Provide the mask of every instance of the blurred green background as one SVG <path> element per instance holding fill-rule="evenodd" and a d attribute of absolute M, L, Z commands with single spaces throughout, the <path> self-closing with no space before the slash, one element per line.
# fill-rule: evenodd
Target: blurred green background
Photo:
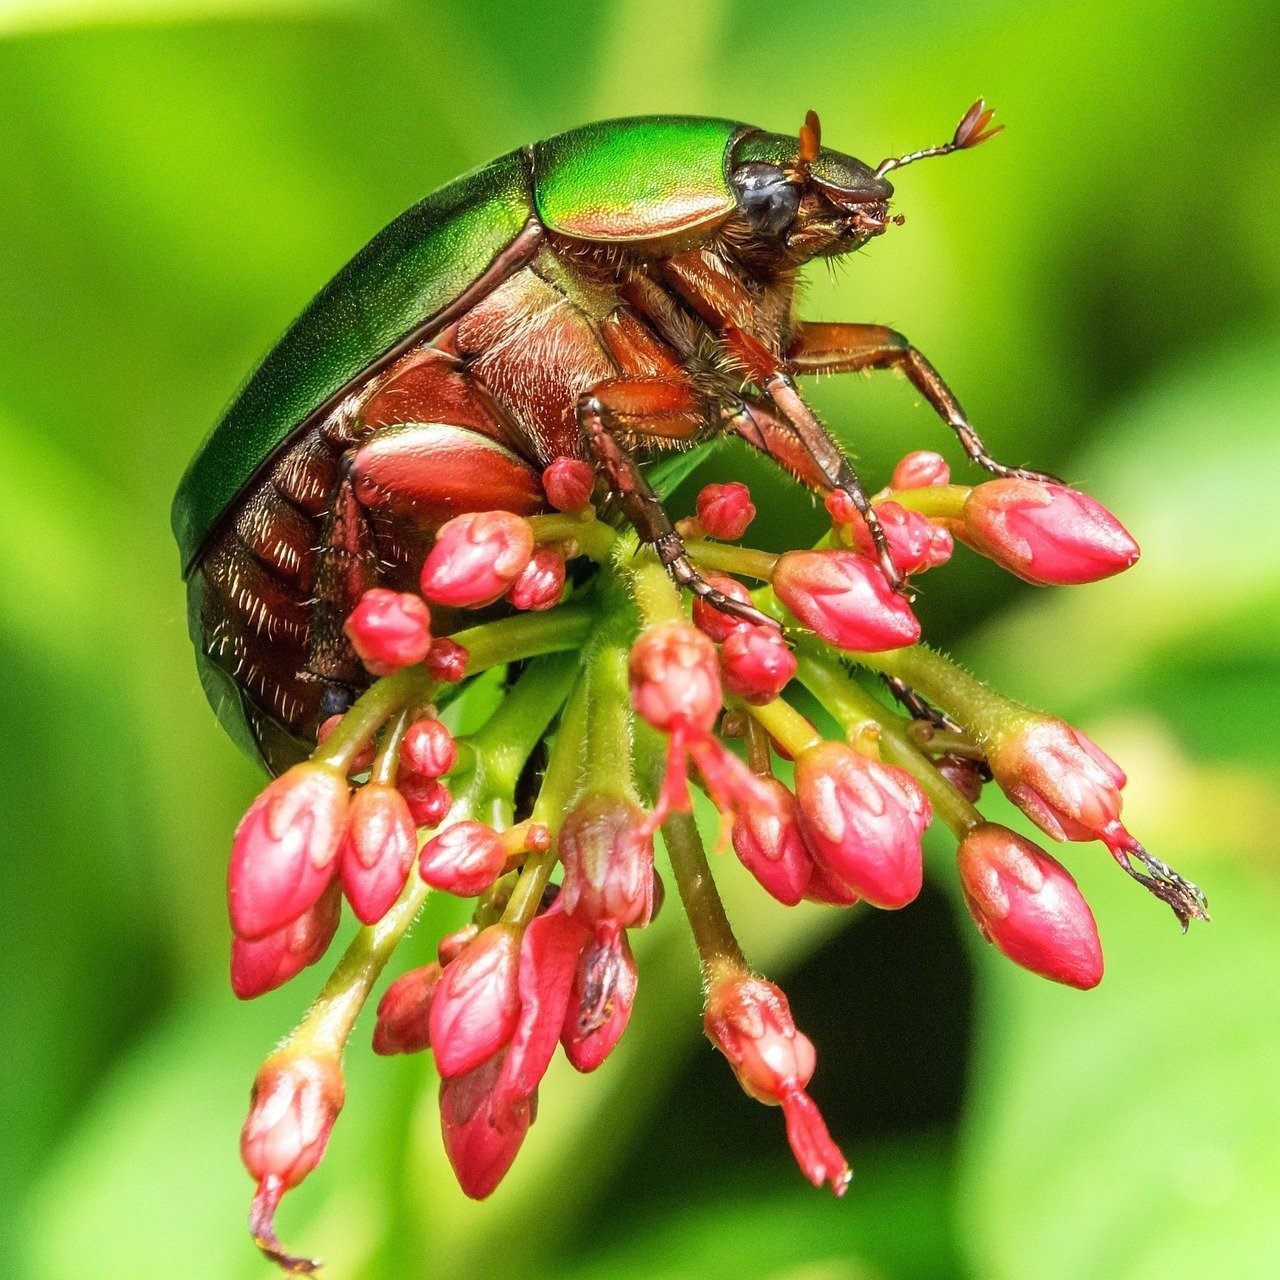
<path fill-rule="evenodd" d="M 645 938 L 635 1022 L 618 1055 L 588 1080 L 557 1067 L 516 1172 L 487 1205 L 465 1202 L 443 1164 L 425 1063 L 371 1061 L 365 1026 L 350 1057 L 350 1100 L 322 1169 L 285 1205 L 282 1230 L 345 1277 L 732 1277 L 736 1280 L 1129 1280 L 1280 1276 L 1280 903 L 1274 835 L 1280 815 L 1275 718 L 1280 702 L 1280 234 L 1280 11 L 1273 2 L 817 4 L 442 0 L 428 6 L 0 1 L 0 457 L 0 658 L 3 662 L 4 1140 L 0 1145 L 0 1267 L 26 1280 L 262 1277 L 242 1227 L 249 1191 L 235 1142 L 255 1065 L 321 982 L 318 969 L 252 1006 L 236 1005 L 226 983 L 223 869 L 230 831 L 260 780 L 219 731 L 195 681 L 167 509 L 179 472 L 244 375 L 314 290 L 381 225 L 428 190 L 499 152 L 596 117 L 654 111 L 713 113 L 789 130 L 816 106 L 831 144 L 869 159 L 942 140 L 978 92 L 1010 127 L 980 152 L 902 174 L 897 206 L 909 219 L 832 278 L 815 272 L 807 314 L 897 324 L 940 365 L 998 455 L 1064 474 L 1112 504 L 1144 544 L 1144 561 L 1123 579 L 1070 592 L 1033 592 L 965 553 L 924 585 L 925 632 L 1013 694 L 1077 718 L 1129 767 L 1132 823 L 1148 843 L 1208 888 L 1215 922 L 1186 936 L 1093 845 L 1065 855 L 1098 912 L 1110 971 L 1087 996 L 1030 978 L 981 945 L 959 906 L 943 840 L 922 901 L 898 914 L 777 908 L 722 857 L 723 888 L 753 961 L 785 984 L 821 1055 L 814 1091 L 856 1168 L 844 1203 L 809 1190 L 789 1162 L 779 1114 L 748 1102 L 699 1034 L 695 959 L 674 903 Z M 876 484 L 906 448 L 952 443 L 903 385 L 889 378 L 823 382 L 814 395 Z M 759 488 L 765 541 L 788 545 L 818 532 L 811 506 L 750 458 L 726 452 L 707 471 L 740 473 Z M 407 950 L 426 955 L 434 929 L 421 927 Z"/>

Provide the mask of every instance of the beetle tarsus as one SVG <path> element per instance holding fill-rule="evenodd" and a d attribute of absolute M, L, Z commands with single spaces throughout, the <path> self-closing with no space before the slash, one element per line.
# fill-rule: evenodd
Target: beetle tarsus
<path fill-rule="evenodd" d="M 718 611 L 728 614 L 752 625 L 779 628 L 780 623 L 749 604 L 729 596 L 705 580 L 690 561 L 678 536 L 673 534 L 670 538 L 664 538 L 654 544 L 660 560 L 677 585 L 692 592 Z"/>

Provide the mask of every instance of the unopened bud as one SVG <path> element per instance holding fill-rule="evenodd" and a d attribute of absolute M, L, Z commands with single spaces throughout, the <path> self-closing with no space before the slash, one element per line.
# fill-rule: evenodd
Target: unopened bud
<path fill-rule="evenodd" d="M 559 603 L 564 590 L 566 575 L 566 562 L 563 554 L 554 548 L 545 546 L 537 548 L 507 594 L 508 601 L 517 609 L 528 611 L 543 611 Z"/>
<path fill-rule="evenodd" d="M 637 712 L 653 727 L 668 732 L 678 728 L 697 733 L 705 733 L 711 729 L 722 706 L 722 698 L 716 650 L 708 637 L 688 623 L 673 621 L 652 626 L 643 631 L 630 651 L 629 672 L 632 702 Z"/>
<path fill-rule="evenodd" d="M 943 456 L 933 451 L 914 451 L 907 454 L 899 461 L 892 475 L 890 487 L 895 490 L 907 490 L 944 485 L 950 482 L 951 476 L 949 465 Z"/>
<path fill-rule="evenodd" d="M 578 459 L 563 456 L 555 459 L 542 473 L 543 488 L 549 504 L 558 510 L 571 514 L 578 514 L 586 509 L 591 500 L 595 477 L 590 465 Z"/>
<path fill-rule="evenodd" d="M 958 865 L 967 905 L 985 937 L 1017 964 L 1052 980 L 1083 989 L 1095 987 L 1103 975 L 1103 957 L 1094 916 L 1069 873 L 1056 860 L 1028 840 L 997 824 L 984 823 L 967 832 L 958 849 Z"/>
<path fill-rule="evenodd" d="M 1075 585 L 1110 577 L 1132 566 L 1140 556 L 1138 545 L 1113 514 L 1089 496 L 1068 487 L 1019 478 L 996 479 L 973 488 L 955 531 L 965 542 L 1022 579 L 1040 585 Z"/>
<path fill-rule="evenodd" d="M 375 676 L 387 676 L 406 666 L 422 662 L 432 643 L 429 608 L 419 596 L 380 588 L 366 590 L 344 625 L 344 631 L 365 667 Z"/>
<path fill-rule="evenodd" d="M 796 762 L 795 781 L 800 823 L 812 854 L 830 877 L 845 884 L 874 905 L 889 909 L 903 907 L 919 894 L 923 877 L 922 835 L 931 818 L 930 803 L 910 776 L 896 767 L 878 762 L 841 743 L 826 742 L 802 753 Z"/>
<path fill-rule="evenodd" d="M 696 505 L 698 523 L 707 537 L 727 541 L 740 539 L 756 516 L 756 510 L 747 486 L 736 481 L 724 484 L 711 484 L 704 486 L 697 496 Z"/>
<path fill-rule="evenodd" d="M 628 928 L 646 925 L 652 917 L 654 884 L 653 849 L 651 838 L 645 832 L 645 814 L 634 802 L 607 793 L 589 793 L 566 815 L 559 837 L 559 853 L 565 868 L 560 899 L 566 912 L 591 926 L 607 921 Z"/>
<path fill-rule="evenodd" d="M 426 843 L 421 850 L 419 868 L 423 880 L 434 888 L 463 897 L 474 897 L 489 888 L 502 872 L 507 858 L 507 850 L 499 834 L 486 824 L 471 820 L 464 820 L 450 825 Z"/>
<path fill-rule="evenodd" d="M 373 1050 L 380 1055 L 420 1052 L 430 1047 L 430 1013 L 435 991 L 442 975 L 442 966 L 436 962 L 404 973 L 389 985 L 378 1004 L 373 1039 Z"/>
<path fill-rule="evenodd" d="M 363 923 L 370 924 L 383 918 L 403 889 L 417 850 L 416 824 L 408 803 L 397 789 L 385 784 L 371 782 L 358 789 L 350 807 L 350 814 L 341 852 L 341 875 L 344 889 L 356 915 Z"/>
<path fill-rule="evenodd" d="M 801 832 L 794 798 L 784 785 L 773 779 L 760 779 L 758 795 L 754 803 L 743 806 L 736 811 L 731 831 L 732 845 L 743 864 L 772 897 L 787 905 L 795 905 L 807 894 L 813 871 L 813 863 Z"/>
<path fill-rule="evenodd" d="M 239 937 L 251 941 L 276 933 L 314 905 L 332 880 L 347 817 L 349 789 L 347 779 L 333 767 L 310 760 L 295 766 L 268 785 L 253 803 L 235 832 L 228 873 L 228 895 L 232 928 Z"/>
<path fill-rule="evenodd" d="M 446 1078 L 470 1072 L 508 1043 L 519 1015 L 518 972 L 521 931 L 509 924 L 494 924 L 481 931 L 446 968 L 434 994 L 430 1015 L 430 1038 L 439 1072 Z"/>
<path fill-rule="evenodd" d="M 754 705 L 764 705 L 779 696 L 796 672 L 797 660 L 778 628 L 770 626 L 743 626 L 732 632 L 725 640 L 720 652 L 721 671 L 725 688 L 731 693 Z"/>
<path fill-rule="evenodd" d="M 465 677 L 469 654 L 466 648 L 457 642 L 447 637 L 435 639 L 428 652 L 424 665 L 433 679 L 448 683 L 459 683 Z"/>
<path fill-rule="evenodd" d="M 333 881 L 315 905 L 278 932 L 252 942 L 233 935 L 231 951 L 231 986 L 239 999 L 250 999 L 280 987 L 305 968 L 317 962 L 327 950 L 340 922 L 342 894 L 340 885 Z"/>
<path fill-rule="evenodd" d="M 830 643 L 842 649 L 860 652 L 875 652 L 915 643 L 920 637 L 920 625 L 907 602 L 890 588 L 878 564 L 849 551 L 792 551 L 778 558 L 772 585 L 779 598 L 802 623 Z"/>
<path fill-rule="evenodd" d="M 718 609 L 700 596 L 695 596 L 692 608 L 692 619 L 695 625 L 717 643 L 722 642 L 737 628 L 747 625 L 744 621 Z M 708 573 L 705 581 L 726 596 L 745 604 L 750 604 L 750 593 L 744 584 L 726 574 Z"/>
<path fill-rule="evenodd" d="M 450 772 L 457 761 L 457 746 L 448 728 L 437 718 L 431 716 L 412 722 L 406 731 L 401 746 L 401 758 L 406 768 L 427 778 L 439 778 Z"/>
<path fill-rule="evenodd" d="M 431 602 L 458 607 L 479 607 L 496 602 L 513 586 L 534 552 L 533 528 L 525 518 L 503 511 L 488 511 L 459 515 L 441 527 L 423 566 L 421 581 L 422 594 Z"/>
<path fill-rule="evenodd" d="M 241 1134 L 241 1155 L 247 1171 L 258 1182 L 277 1177 L 285 1190 L 298 1185 L 319 1163 L 344 1099 L 343 1077 L 336 1059 L 330 1056 L 305 1056 L 282 1050 L 266 1060 L 257 1074 L 251 1097 L 251 1106 Z"/>
<path fill-rule="evenodd" d="M 506 1055 L 500 1052 L 470 1072 L 441 1080 L 440 1107 L 443 1143 L 448 1158 L 461 1188 L 471 1199 L 484 1199 L 495 1190 L 511 1166 L 536 1115 L 536 1095 L 502 1130 L 492 1123 L 493 1091 Z"/>

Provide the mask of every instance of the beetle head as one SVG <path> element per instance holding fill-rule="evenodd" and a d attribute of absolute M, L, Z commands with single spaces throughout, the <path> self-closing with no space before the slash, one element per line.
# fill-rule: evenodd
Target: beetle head
<path fill-rule="evenodd" d="M 902 217 L 889 218 L 887 205 L 894 191 L 885 174 L 919 160 L 975 146 L 997 133 L 1003 126 L 988 128 L 992 114 L 980 98 L 967 112 L 949 143 L 884 161 L 874 169 L 858 159 L 821 146 L 819 118 L 810 110 L 797 139 L 753 130 L 738 137 L 730 151 L 727 168 L 738 206 L 738 234 L 752 249 L 779 254 L 797 264 L 816 256 L 842 254 L 859 247 Z"/>

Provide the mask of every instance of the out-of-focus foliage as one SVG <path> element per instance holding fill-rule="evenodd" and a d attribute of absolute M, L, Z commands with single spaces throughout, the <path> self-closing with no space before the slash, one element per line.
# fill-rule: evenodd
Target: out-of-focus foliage
<path fill-rule="evenodd" d="M 807 296 L 810 314 L 896 323 L 944 369 L 997 453 L 1066 474 L 1117 508 L 1145 546 L 1145 560 L 1121 580 L 1072 592 L 1034 593 L 968 556 L 925 584 L 925 628 L 1011 692 L 1075 716 L 1128 764 L 1134 828 L 1209 889 L 1216 920 L 1186 937 L 1092 845 L 1065 855 L 1098 909 L 1110 971 L 1094 994 L 1051 989 L 982 947 L 957 909 L 945 840 L 934 846 L 935 893 L 896 917 L 777 909 L 722 858 L 726 896 L 754 962 L 786 982 L 821 1055 L 815 1093 L 855 1160 L 855 1184 L 841 1205 L 806 1189 L 788 1162 L 778 1116 L 746 1101 L 698 1035 L 696 968 L 673 903 L 645 941 L 640 997 L 624 1049 L 594 1078 L 551 1077 L 538 1123 L 510 1181 L 483 1207 L 464 1201 L 445 1170 L 423 1063 L 373 1062 L 362 1038 L 350 1057 L 350 1099 L 325 1164 L 285 1210 L 283 1227 L 330 1259 L 333 1277 L 658 1277 L 1122 1280 L 1273 1277 L 1280 1266 L 1280 951 L 1280 783 L 1273 718 L 1280 703 L 1280 248 L 1274 208 L 1280 181 L 1280 10 L 1246 2 L 809 5 L 447 0 L 421 5 L 10 2 L 0 6 L 0 461 L 0 653 L 4 661 L 3 987 L 6 1115 L 0 1154 L 0 1250 L 22 1280 L 263 1276 L 240 1228 L 249 1190 L 234 1145 L 253 1068 L 320 980 L 313 975 L 247 1008 L 226 989 L 222 870 L 229 832 L 257 781 L 206 710 L 194 674 L 166 509 L 180 470 L 238 382 L 313 290 L 384 222 L 431 187 L 503 150 L 594 117 L 660 110 L 725 115 L 784 130 L 818 107 L 830 143 L 868 159 L 940 140 L 979 91 L 996 106 L 1009 131 L 982 151 L 901 174 L 898 205 L 909 221 Z M 815 394 L 877 484 L 903 449 L 943 439 L 942 428 L 889 378 L 824 382 Z M 760 490 L 761 537 L 775 546 L 818 531 L 807 503 L 755 461 L 727 449 L 706 472 L 743 474 Z M 409 943 L 425 956 L 431 921 Z"/>

